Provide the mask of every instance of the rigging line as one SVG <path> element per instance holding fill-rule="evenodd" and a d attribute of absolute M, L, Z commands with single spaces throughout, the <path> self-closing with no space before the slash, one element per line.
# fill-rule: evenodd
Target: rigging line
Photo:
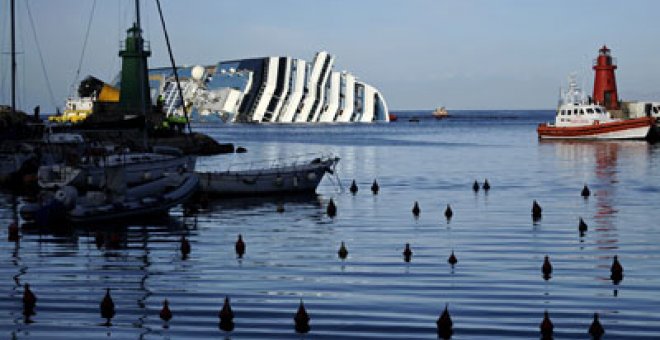
<path fill-rule="evenodd" d="M 39 42 L 37 36 L 37 34 L 30 8 L 29 1 L 25 1 L 26 9 L 27 7 L 27 12 L 31 27 L 33 35 L 39 56 L 42 70 L 45 80 L 52 106 L 57 106 L 56 101 L 54 97 L 51 84 L 47 73 L 43 56 Z"/>
<path fill-rule="evenodd" d="M 94 0 L 91 9 L 88 21 L 82 49 L 79 61 L 79 64 L 73 80 L 70 87 L 70 93 L 72 92 L 75 85 L 79 78 L 80 73 L 87 45 L 94 13 L 96 4 L 96 0 Z"/>
<path fill-rule="evenodd" d="M 156 0 L 156 2 L 165 39 L 167 47 L 177 86 L 178 92 L 183 104 L 182 107 L 184 115 L 187 125 L 189 134 L 192 134 L 189 117 L 187 111 L 186 104 L 181 87 L 178 75 L 178 71 L 177 69 L 172 51 L 168 33 L 166 29 L 165 23 L 160 3 L 160 0 Z"/>

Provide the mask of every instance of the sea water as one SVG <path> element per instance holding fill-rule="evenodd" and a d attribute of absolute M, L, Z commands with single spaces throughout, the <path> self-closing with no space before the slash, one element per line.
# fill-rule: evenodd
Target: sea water
<path fill-rule="evenodd" d="M 22 229 L 19 242 L 7 242 L 7 230 L 24 198 L 0 193 L 0 337 L 45 339 L 144 338 L 196 339 L 224 337 L 238 339 L 298 338 L 292 318 L 302 300 L 311 318 L 311 330 L 304 338 L 437 339 L 436 319 L 447 306 L 454 324 L 453 339 L 537 339 L 544 311 L 548 311 L 558 339 L 585 339 L 594 314 L 598 312 L 608 339 L 660 339 L 660 146 L 642 142 L 539 142 L 535 130 L 537 123 L 554 119 L 552 111 L 460 111 L 443 120 L 432 119 L 429 112 L 398 112 L 399 120 L 390 124 L 264 125 L 198 124 L 193 129 L 249 149 L 247 153 L 199 158 L 198 169 L 208 171 L 313 153 L 333 153 L 341 158 L 334 175 L 327 174 L 317 191 L 318 196 L 211 200 L 207 209 L 185 215 L 181 207 L 173 209 L 168 217 L 96 229 L 92 226 L 63 231 Z M 229 295 L 235 315 L 235 329 L 228 334 L 218 328 L 218 312 Z M 27 323 L 22 313 L 23 284 L 28 282 L 38 298 L 35 315 Z M 116 306 L 116 315 L 108 324 L 99 314 L 99 303 L 109 287 Z M 616 254 L 624 268 L 624 279 L 617 285 L 610 280 L 610 266 Z M 158 316 L 164 299 L 168 299 L 174 318 L 166 325 Z M 248 248 L 243 259 L 237 259 L 233 245 L 240 233 Z M 542 277 L 541 266 L 547 254 L 555 268 L 549 281 Z M 542 219 L 533 223 L 530 210 L 534 199 L 543 207 Z M 192 251 L 186 258 L 180 254 L 180 237 L 189 239 Z M 324 210 L 331 197 L 338 207 L 337 217 L 329 218 Z M 487 177 L 492 190 L 473 192 L 473 181 L 482 184 Z M 343 262 L 336 254 L 343 240 L 350 254 Z M 411 263 L 404 262 L 402 252 L 408 242 L 413 252 Z M 589 226 L 583 237 L 577 228 L 581 216 Z M 417 200 L 422 213 L 415 219 L 410 209 Z M 593 194 L 586 199 L 579 194 L 586 183 Z M 446 261 L 453 250 L 459 262 L 452 267 Z M 360 189 L 354 196 L 347 189 L 353 179 Z M 449 203 L 455 215 L 446 221 L 444 211 Z M 375 179 L 381 187 L 376 196 L 369 189 Z M 279 203 L 286 211 L 276 212 Z"/>

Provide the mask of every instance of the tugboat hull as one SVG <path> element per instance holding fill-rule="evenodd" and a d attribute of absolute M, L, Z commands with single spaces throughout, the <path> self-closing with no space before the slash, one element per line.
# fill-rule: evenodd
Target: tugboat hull
<path fill-rule="evenodd" d="M 655 119 L 651 117 L 644 117 L 605 123 L 597 123 L 589 125 L 579 126 L 571 126 L 559 127 L 547 124 L 540 124 L 537 129 L 538 134 L 540 139 L 578 139 L 595 140 L 642 139 L 646 139 L 655 123 Z"/>

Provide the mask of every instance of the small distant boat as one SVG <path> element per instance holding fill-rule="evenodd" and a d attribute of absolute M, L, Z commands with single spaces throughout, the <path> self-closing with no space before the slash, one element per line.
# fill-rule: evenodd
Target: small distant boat
<path fill-rule="evenodd" d="M 398 120 L 398 116 L 396 114 L 390 113 L 389 114 L 389 120 L 390 122 L 394 122 Z"/>
<path fill-rule="evenodd" d="M 609 112 L 602 106 L 590 102 L 578 87 L 575 79 L 571 78 L 569 82 L 569 89 L 562 96 L 562 102 L 557 110 L 554 124 L 546 123 L 538 125 L 537 132 L 540 139 L 577 139 L 600 140 L 635 139 L 646 139 L 655 123 L 655 117 L 645 117 L 630 119 L 618 119 L 612 118 Z"/>
<path fill-rule="evenodd" d="M 442 106 L 435 109 L 432 113 L 433 117 L 440 119 L 445 118 L 449 116 L 448 111 L 444 108 L 446 107 Z"/>
<path fill-rule="evenodd" d="M 318 185 L 326 173 L 334 174 L 336 165 L 341 158 L 330 155 L 318 157 L 301 161 L 297 158 L 291 161 L 279 160 L 268 166 L 239 170 L 229 170 L 221 172 L 197 172 L 200 179 L 200 190 L 210 194 L 224 196 L 242 196 L 293 193 L 314 193 Z"/>

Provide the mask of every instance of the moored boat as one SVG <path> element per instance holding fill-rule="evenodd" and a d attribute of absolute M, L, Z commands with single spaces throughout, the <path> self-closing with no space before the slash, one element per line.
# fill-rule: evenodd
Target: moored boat
<path fill-rule="evenodd" d="M 219 172 L 197 172 L 200 179 L 200 190 L 210 194 L 224 196 L 242 196 L 291 193 L 314 193 L 325 173 L 334 174 L 336 165 L 339 161 L 339 157 L 331 156 L 321 156 L 311 160 L 286 162 L 279 162 L 270 166 L 238 170 L 230 170 Z"/>
<path fill-rule="evenodd" d="M 631 119 L 618 119 L 612 118 L 610 113 L 603 106 L 592 103 L 579 88 L 574 78 L 570 78 L 568 90 L 562 94 L 562 100 L 557 110 L 554 123 L 543 123 L 538 126 L 537 132 L 540 139 L 587 139 L 591 140 L 646 139 L 655 123 L 655 117 L 643 117 Z"/>
<path fill-rule="evenodd" d="M 152 152 L 134 152 L 106 154 L 104 149 L 97 148 L 95 152 L 91 152 L 83 156 L 72 165 L 58 164 L 39 167 L 37 178 L 40 187 L 44 189 L 53 189 L 73 185 L 100 188 L 106 185 L 107 179 L 106 173 L 112 169 L 123 168 L 126 173 L 125 179 L 128 185 L 132 185 L 160 177 L 169 172 L 180 171 L 193 171 L 196 160 L 194 156 L 183 155 L 179 149 L 169 147 L 155 146 Z"/>
<path fill-rule="evenodd" d="M 65 222 L 76 224 L 81 223 L 104 222 L 147 216 L 159 213 L 165 213 L 171 208 L 184 202 L 193 195 L 197 189 L 199 182 L 198 178 L 193 172 L 175 173 L 169 173 L 158 179 L 130 187 L 126 187 L 123 168 L 113 172 L 110 187 L 105 190 L 92 190 L 82 193 L 72 186 L 65 186 L 54 192 L 43 192 L 37 202 L 27 204 L 21 207 L 20 214 L 25 221 L 30 222 L 43 226 L 50 226 L 56 223 Z"/>

